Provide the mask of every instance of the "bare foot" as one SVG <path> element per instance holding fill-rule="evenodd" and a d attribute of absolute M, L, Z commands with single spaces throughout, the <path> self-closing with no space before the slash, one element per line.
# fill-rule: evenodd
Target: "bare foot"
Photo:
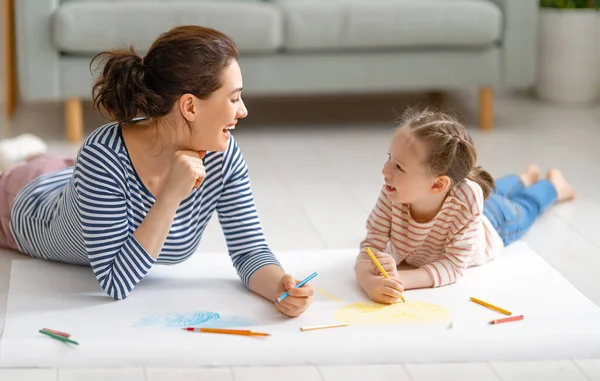
<path fill-rule="evenodd" d="M 564 176 L 560 170 L 556 169 L 552 169 L 547 172 L 547 179 L 555 186 L 557 193 L 557 202 L 565 201 L 573 199 L 575 196 L 575 189 L 565 180 Z"/>
<path fill-rule="evenodd" d="M 532 185 L 539 180 L 541 172 L 541 170 L 539 166 L 535 164 L 530 164 L 520 176 L 520 178 L 525 187 L 528 187 Z"/>

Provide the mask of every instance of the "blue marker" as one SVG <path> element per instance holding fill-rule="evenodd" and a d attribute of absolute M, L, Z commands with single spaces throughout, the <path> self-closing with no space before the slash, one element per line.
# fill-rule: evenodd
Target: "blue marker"
<path fill-rule="evenodd" d="M 294 287 L 299 288 L 303 286 L 308 282 L 317 276 L 317 272 L 314 272 L 314 273 L 310 275 Z M 289 295 L 287 291 L 275 300 L 277 301 L 275 302 L 279 302 L 283 300 Z"/>

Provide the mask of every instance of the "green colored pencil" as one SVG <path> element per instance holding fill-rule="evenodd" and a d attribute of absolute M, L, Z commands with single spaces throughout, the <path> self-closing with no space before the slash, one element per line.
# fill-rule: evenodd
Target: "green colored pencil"
<path fill-rule="evenodd" d="M 75 345 L 79 345 L 79 343 L 73 340 L 57 335 L 51 333 L 43 330 L 39 330 L 39 332 L 46 335 L 63 342 L 75 344 Z"/>

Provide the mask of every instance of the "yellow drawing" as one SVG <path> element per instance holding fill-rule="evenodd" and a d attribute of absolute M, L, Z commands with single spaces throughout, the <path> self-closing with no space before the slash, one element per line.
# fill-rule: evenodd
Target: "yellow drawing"
<path fill-rule="evenodd" d="M 316 288 L 315 290 L 320 294 L 326 298 L 333 301 L 339 301 L 341 302 L 342 300 L 338 298 L 324 289 L 320 288 Z"/>
<path fill-rule="evenodd" d="M 339 310 L 335 316 L 338 321 L 359 324 L 397 324 L 416 323 L 446 321 L 451 317 L 451 311 L 444 307 L 438 305 L 422 302 L 409 301 L 404 303 L 397 303 L 389 305 L 380 304 L 373 302 L 361 302 L 348 305 Z"/>

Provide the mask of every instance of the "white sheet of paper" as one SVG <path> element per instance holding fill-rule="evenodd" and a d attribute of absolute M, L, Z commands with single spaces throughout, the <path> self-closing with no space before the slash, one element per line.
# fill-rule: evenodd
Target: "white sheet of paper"
<path fill-rule="evenodd" d="M 457 284 L 436 289 L 412 290 L 405 292 L 406 300 L 433 303 L 450 309 L 453 317 L 443 321 L 424 323 L 368 325 L 352 324 L 347 327 L 301 333 L 300 327 L 336 323 L 335 312 L 348 304 L 368 300 L 355 283 L 353 269 L 356 251 L 350 250 L 278 253 L 278 257 L 286 269 L 300 280 L 317 270 L 319 274 L 311 283 L 315 288 L 326 291 L 340 300 L 334 300 L 318 292 L 308 312 L 296 319 L 289 319 L 280 314 L 271 303 L 253 294 L 242 286 L 226 254 L 197 254 L 186 262 L 173 266 L 155 266 L 126 300 L 114 301 L 102 292 L 90 268 L 66 265 L 37 260 L 13 260 L 5 329 L 0 342 L 0 367 L 237 366 L 327 364 L 364 364 L 466 361 L 497 361 L 600 357 L 600 309 L 577 290 L 524 243 L 520 242 L 511 246 L 497 259 L 485 265 L 470 269 Z M 180 327 L 214 317 L 206 312 L 218 313 L 221 317 L 204 325 L 237 328 L 249 325 L 251 330 L 271 333 L 271 337 L 261 338 L 187 332 Z M 526 317 L 523 321 L 490 326 L 489 320 L 506 316 L 469 301 L 471 295 Z M 43 327 L 69 332 L 80 346 L 67 345 L 38 333 Z"/>

